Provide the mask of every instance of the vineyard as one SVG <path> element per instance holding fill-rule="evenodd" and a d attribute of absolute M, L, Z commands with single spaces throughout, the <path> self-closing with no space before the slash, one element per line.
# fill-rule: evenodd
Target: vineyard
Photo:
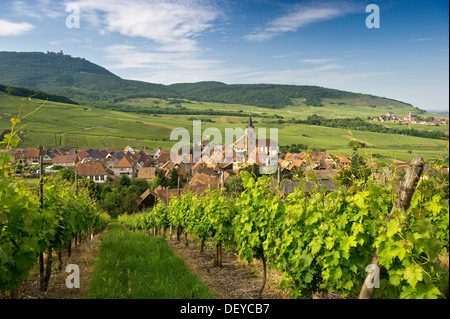
<path fill-rule="evenodd" d="M 119 216 L 119 222 L 131 230 L 148 232 L 153 235 L 176 236 L 179 241 L 183 233 L 188 246 L 187 234 L 198 237 L 203 244 L 210 237 L 216 246 L 215 266 L 221 266 L 222 249 L 229 249 L 251 264 L 256 259 L 262 262 L 264 275 L 267 267 L 273 267 L 283 272 L 282 286 L 289 289 L 293 298 L 311 298 L 313 294 L 330 291 L 337 292 L 344 296 L 367 298 L 362 296 L 372 278 L 377 274 L 380 280 L 374 283 L 369 298 L 443 298 L 448 285 L 448 195 L 439 177 L 427 175 L 417 181 L 416 190 L 407 206 L 401 193 L 397 192 L 393 185 L 383 185 L 371 179 L 355 182 L 351 187 L 343 186 L 328 194 L 318 187 L 310 192 L 300 187 L 286 197 L 280 196 L 282 190 L 270 188 L 270 179 L 265 177 L 255 179 L 249 173 L 241 172 L 245 190 L 240 196 L 233 198 L 222 195 L 219 190 L 208 192 L 205 198 L 193 193 L 186 193 L 172 198 L 167 206 L 160 202 L 152 209 L 141 214 Z M 370 269 L 375 266 L 380 271 L 371 275 Z M 261 294 L 265 285 L 265 274 L 262 279 Z M 443 269 L 445 261 L 447 270 Z"/>
<path fill-rule="evenodd" d="M 260 291 L 260 297 L 266 285 L 267 268 L 271 267 L 283 273 L 281 286 L 289 291 L 292 298 L 312 298 L 315 294 L 334 292 L 349 298 L 422 299 L 448 298 L 449 203 L 448 176 L 437 173 L 438 166 L 423 173 L 424 161 L 417 155 L 398 188 L 394 178 L 383 183 L 357 169 L 334 190 L 329 192 L 318 183 L 299 176 L 298 185 L 289 195 L 278 185 L 272 185 L 270 176 L 257 177 L 244 170 L 239 173 L 243 183 L 243 193 L 228 194 L 222 189 L 206 191 L 205 195 L 188 192 L 172 197 L 168 205 L 160 201 L 152 208 L 140 213 L 119 215 L 118 221 L 127 229 L 165 238 L 172 236 L 188 245 L 188 234 L 201 240 L 200 253 L 204 251 L 206 241 L 212 240 L 216 250 L 214 267 L 223 267 L 222 260 L 223 251 L 228 250 L 250 264 L 259 259 L 263 268 Z M 41 174 L 38 185 L 29 185 L 21 178 L 13 177 L 9 163 L 12 159 L 10 148 L 18 145 L 17 128 L 24 116 L 11 119 L 12 128 L 0 145 L 0 293 L 8 292 L 12 298 L 17 298 L 17 288 L 35 266 L 39 268 L 40 290 L 46 291 L 53 266 L 54 256 L 58 256 L 61 265 L 61 252 L 66 249 L 70 257 L 71 247 L 105 229 L 110 223 L 109 215 L 101 211 L 82 183 L 68 181 L 57 174 L 46 177 Z M 124 233 L 120 233 L 115 240 L 125 242 Z M 126 269 L 130 273 L 135 273 L 135 269 Z M 314 187 L 303 187 L 307 182 Z M 142 240 L 142 235 L 132 237 Z"/>
<path fill-rule="evenodd" d="M 58 255 L 61 266 L 61 251 L 66 248 L 70 257 L 71 245 L 81 243 L 82 237 L 87 238 L 104 229 L 109 224 L 109 215 L 101 212 L 97 209 L 95 202 L 91 200 L 86 188 L 77 186 L 57 176 L 46 177 L 41 176 L 38 185 L 28 185 L 23 178 L 14 178 L 8 163 L 11 159 L 11 153 L 3 151 L 0 154 L 0 292 L 9 291 L 11 298 L 17 298 L 17 286 L 28 277 L 32 268 L 39 265 L 40 291 L 46 291 L 52 270 L 53 254 Z M 13 123 L 12 133 L 6 135 L 5 140 L 1 142 L 0 149 L 7 149 L 17 144 L 18 140 L 14 133 L 16 125 L 20 123 L 20 117 L 11 119 Z"/>

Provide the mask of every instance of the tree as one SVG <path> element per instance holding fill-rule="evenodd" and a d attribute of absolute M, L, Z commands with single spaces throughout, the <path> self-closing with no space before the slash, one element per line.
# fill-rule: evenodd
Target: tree
<path fill-rule="evenodd" d="M 120 208 L 122 204 L 122 201 L 123 197 L 120 192 L 116 189 L 112 189 L 112 190 L 106 193 L 102 203 L 103 208 L 106 210 L 111 217 L 117 217 L 121 212 Z"/>
<path fill-rule="evenodd" d="M 243 181 L 240 175 L 238 174 L 236 175 L 230 176 L 226 184 L 225 185 L 225 189 L 227 193 L 236 197 L 239 197 L 240 195 L 244 190 Z"/>
<path fill-rule="evenodd" d="M 129 175 L 124 175 L 120 176 L 117 180 L 117 185 L 122 186 L 129 186 L 131 183 L 131 181 L 129 177 L 127 176 Z"/>
<path fill-rule="evenodd" d="M 73 182 L 75 181 L 75 174 L 74 170 L 73 170 L 69 168 L 65 168 L 60 170 L 54 175 L 59 176 L 63 179 L 68 181 Z"/>
<path fill-rule="evenodd" d="M 176 169 L 174 167 L 171 171 L 170 176 L 167 182 L 167 186 L 170 188 L 177 188 L 178 184 L 178 173 Z"/>
<path fill-rule="evenodd" d="M 149 183 L 144 179 L 133 179 L 131 182 L 131 186 L 135 186 L 136 192 L 137 192 L 140 194 L 141 194 L 146 191 L 149 186 Z"/>
<path fill-rule="evenodd" d="M 248 172 L 253 178 L 256 181 L 261 175 L 259 171 L 259 166 L 256 164 L 252 164 L 240 170 L 243 171 Z"/>
<path fill-rule="evenodd" d="M 164 171 L 160 170 L 156 175 L 155 177 L 149 184 L 150 189 L 154 190 L 155 189 L 159 186 L 167 186 L 167 179 L 164 174 Z"/>
<path fill-rule="evenodd" d="M 123 201 L 121 207 L 122 213 L 132 214 L 133 213 L 137 212 L 139 208 L 139 201 L 140 197 L 138 194 L 134 193 L 128 193 L 123 199 Z"/>

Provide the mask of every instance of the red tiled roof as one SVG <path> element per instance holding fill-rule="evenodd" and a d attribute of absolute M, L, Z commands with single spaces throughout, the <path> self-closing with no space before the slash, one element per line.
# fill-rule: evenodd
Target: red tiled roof
<path fill-rule="evenodd" d="M 303 160 L 297 158 L 297 159 L 294 160 L 292 164 L 296 167 L 301 167 L 302 163 L 303 165 Z"/>
<path fill-rule="evenodd" d="M 143 167 L 139 169 L 137 178 L 148 179 L 153 179 L 156 175 L 159 170 L 158 168 L 154 167 Z"/>
<path fill-rule="evenodd" d="M 190 187 L 191 186 L 195 186 L 199 184 L 205 185 L 209 185 L 214 186 L 218 185 L 218 183 L 217 179 L 213 176 L 208 175 L 204 173 L 196 173 L 189 182 Z"/>
<path fill-rule="evenodd" d="M 162 149 L 160 151 L 160 155 L 157 160 L 160 163 L 164 163 L 168 161 L 169 159 L 170 161 L 170 150 L 166 150 Z"/>
<path fill-rule="evenodd" d="M 297 154 L 289 153 L 290 152 L 286 153 L 285 158 L 285 160 L 289 161 L 293 161 L 296 157 L 297 158 L 298 155 Z"/>
<path fill-rule="evenodd" d="M 80 176 L 90 176 L 107 175 L 107 173 L 102 164 L 98 162 L 94 163 L 79 163 L 75 169 Z"/>
<path fill-rule="evenodd" d="M 35 158 L 40 156 L 40 151 L 38 149 L 34 148 L 26 148 L 23 153 L 25 159 L 26 158 Z"/>
<path fill-rule="evenodd" d="M 55 156 L 52 160 L 53 165 L 54 164 L 61 163 L 75 163 L 77 159 L 77 155 L 57 155 L 59 156 Z"/>
<path fill-rule="evenodd" d="M 337 155 L 335 156 L 339 163 L 351 163 L 351 160 L 345 156 Z"/>
<path fill-rule="evenodd" d="M 126 155 L 127 156 L 123 156 L 122 159 L 113 167 L 120 168 L 129 168 L 133 167 L 133 161 L 130 157 Z"/>

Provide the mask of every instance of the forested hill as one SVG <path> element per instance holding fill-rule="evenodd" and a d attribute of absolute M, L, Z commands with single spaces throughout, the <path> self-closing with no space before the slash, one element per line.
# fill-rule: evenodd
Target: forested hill
<path fill-rule="evenodd" d="M 235 84 L 229 85 L 219 82 L 200 82 L 196 83 L 182 83 L 169 85 L 168 87 L 188 99 L 202 101 L 243 104 L 273 108 L 281 108 L 291 104 L 291 98 L 301 98 L 305 99 L 305 104 L 312 106 L 321 106 L 321 99 L 325 98 L 336 99 L 360 98 L 368 95 L 361 94 L 314 86 L 285 85 L 267 84 Z"/>
<path fill-rule="evenodd" d="M 22 52 L 0 52 L 0 84 L 23 87 L 65 96 L 81 104 L 100 105 L 104 106 L 132 98 L 142 98 L 149 97 L 166 99 L 171 98 L 182 98 L 206 102 L 215 102 L 250 105 L 268 108 L 281 108 L 292 104 L 292 99 L 301 99 L 304 104 L 311 106 L 321 106 L 324 98 L 333 100 L 352 99 L 356 101 L 364 99 L 367 106 L 374 105 L 390 105 L 394 100 L 362 94 L 314 86 L 262 84 L 227 84 L 219 82 L 212 82 L 182 83 L 167 85 L 122 79 L 106 69 L 83 58 L 75 58 L 62 53 Z M 411 105 L 401 102 L 402 105 Z M 349 105 L 358 105 L 356 102 Z"/>
<path fill-rule="evenodd" d="M 3 92 L 9 95 L 23 97 L 31 97 L 37 99 L 46 100 L 63 103 L 70 104 L 79 104 L 76 102 L 71 100 L 64 96 L 43 92 L 25 88 L 19 87 L 8 86 L 0 84 L 0 92 Z"/>
<path fill-rule="evenodd" d="M 65 96 L 80 103 L 94 104 L 98 102 L 109 102 L 113 103 L 127 98 L 138 97 L 156 97 L 161 98 L 178 97 L 177 93 L 172 92 L 163 85 L 122 79 L 106 69 L 83 58 L 75 58 L 62 53 L 20 52 L 0 52 L 0 83 L 4 85 L 26 87 Z"/>

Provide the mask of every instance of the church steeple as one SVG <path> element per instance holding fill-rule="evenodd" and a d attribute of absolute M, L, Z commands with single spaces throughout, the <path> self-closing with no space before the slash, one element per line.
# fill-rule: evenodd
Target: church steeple
<path fill-rule="evenodd" d="M 251 114 L 249 114 L 248 124 L 244 132 L 245 136 L 244 142 L 245 148 L 245 155 L 248 156 L 255 150 L 256 146 L 256 134 L 254 126 L 253 126 Z"/>
<path fill-rule="evenodd" d="M 248 124 L 246 128 L 251 128 L 255 129 L 254 128 L 252 121 L 251 114 L 249 114 Z"/>

